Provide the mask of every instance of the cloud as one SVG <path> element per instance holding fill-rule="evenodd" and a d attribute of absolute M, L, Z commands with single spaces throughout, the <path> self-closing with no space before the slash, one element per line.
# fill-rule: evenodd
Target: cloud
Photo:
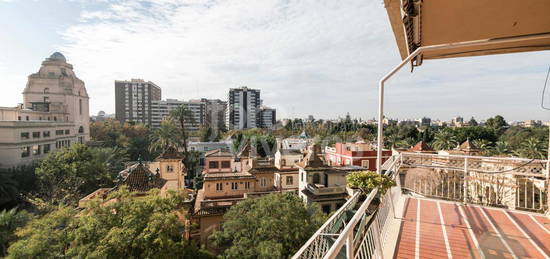
<path fill-rule="evenodd" d="M 201 1 L 158 0 L 154 1 L 107 1 L 102 9 L 83 10 L 79 22 L 61 33 L 66 43 L 61 48 L 86 84 L 91 97 L 92 111 L 103 110 L 114 112 L 114 80 L 140 78 L 153 81 L 163 88 L 163 98 L 189 99 L 202 97 L 226 99 L 228 88 L 244 85 L 262 90 L 264 104 L 277 108 L 281 117 L 303 117 L 312 113 L 315 117 L 334 118 L 349 111 L 352 115 L 370 118 L 376 114 L 377 86 L 378 79 L 400 61 L 382 1 L 346 0 L 251 0 Z M 392 87 L 388 92 L 388 104 L 394 116 L 422 116 L 414 109 L 441 117 L 459 114 L 480 114 L 479 98 L 494 95 L 489 90 L 474 94 L 481 84 L 491 85 L 491 90 L 499 90 L 494 82 L 501 82 L 503 87 L 514 88 L 513 83 L 521 82 L 521 70 L 537 70 L 537 66 L 549 59 L 549 55 L 527 55 L 528 60 L 508 55 L 504 58 L 466 59 L 427 62 L 412 75 L 403 72 L 391 81 Z M 427 96 L 432 96 L 430 102 L 445 107 L 424 107 L 398 108 L 416 99 L 425 101 Z M 464 98 L 463 89 L 468 89 L 473 104 L 466 105 L 462 99 L 454 103 L 447 100 L 450 95 Z M 510 83 L 499 80 L 499 75 L 507 75 Z M 443 103 L 437 99 L 436 94 L 448 101 Z M 539 76 L 536 72 L 524 76 Z"/>

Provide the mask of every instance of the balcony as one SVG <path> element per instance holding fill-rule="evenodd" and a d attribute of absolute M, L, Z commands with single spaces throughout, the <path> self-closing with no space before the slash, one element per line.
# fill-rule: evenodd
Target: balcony
<path fill-rule="evenodd" d="M 401 153 L 390 158 L 382 167 L 384 173 L 394 178 L 398 184 L 381 197 L 381 205 L 373 210 L 371 204 L 378 191 L 374 190 L 361 200 L 360 194 L 355 194 L 334 214 L 320 228 L 292 258 L 300 258 L 507 258 L 550 258 L 550 218 L 543 215 L 548 213 L 548 180 L 547 161 L 530 159 L 485 157 L 408 153 Z"/>
<path fill-rule="evenodd" d="M 344 186 L 340 186 L 326 187 L 322 185 L 318 185 L 308 184 L 305 188 L 310 191 L 312 194 L 317 195 L 326 195 L 337 194 L 346 193 L 346 187 Z"/>

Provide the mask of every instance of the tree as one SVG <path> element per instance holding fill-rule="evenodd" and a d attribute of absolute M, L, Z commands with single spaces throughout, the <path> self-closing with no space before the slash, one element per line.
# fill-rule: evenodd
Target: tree
<path fill-rule="evenodd" d="M 482 153 L 486 154 L 490 153 L 489 152 L 492 148 L 492 143 L 487 140 L 483 139 L 476 139 L 472 141 L 472 143 L 473 145 L 482 151 Z"/>
<path fill-rule="evenodd" d="M 520 149 L 516 151 L 516 155 L 523 157 L 534 159 L 545 159 L 546 154 L 545 153 L 545 147 L 544 145 L 539 139 L 531 137 L 526 140 L 522 145 Z"/>
<path fill-rule="evenodd" d="M 325 221 L 325 216 L 316 205 L 305 205 L 297 195 L 289 193 L 274 193 L 255 199 L 247 199 L 233 206 L 224 216 L 222 231 L 215 232 L 211 238 L 218 247 L 227 247 L 222 254 L 227 258 L 288 258 L 298 250 L 320 226 Z"/>
<path fill-rule="evenodd" d="M 114 178 L 104 162 L 95 157 L 90 147 L 80 144 L 75 144 L 71 146 L 49 154 L 40 164 L 36 170 L 36 174 L 38 183 L 38 196 L 52 204 L 76 204 L 81 197 L 94 191 L 98 188 L 111 185 Z"/>
<path fill-rule="evenodd" d="M 96 258 L 204 258 L 208 255 L 198 251 L 194 246 L 183 239 L 184 226 L 182 220 L 185 216 L 185 210 L 181 208 L 183 201 L 183 195 L 175 192 L 170 192 L 166 198 L 160 197 L 158 189 L 150 191 L 146 197 L 136 198 L 124 188 L 110 195 L 108 199 L 116 199 L 116 202 L 104 203 L 95 200 L 79 219 L 78 228 L 71 235 L 72 245 L 68 251 L 69 255 L 79 258 L 87 257 Z"/>
<path fill-rule="evenodd" d="M 367 196 L 374 188 L 379 188 L 377 195 L 377 197 L 381 197 L 387 190 L 396 185 L 395 181 L 393 181 L 390 177 L 385 175 L 381 175 L 376 172 L 372 171 L 358 171 L 350 173 L 346 176 L 346 180 L 349 187 L 354 188 L 359 188 Z"/>
<path fill-rule="evenodd" d="M 507 126 L 508 125 L 507 123 L 501 115 L 496 115 L 495 117 L 491 118 L 489 118 L 486 122 L 486 126 L 495 129 L 500 130 Z"/>
<path fill-rule="evenodd" d="M 478 126 L 478 123 L 473 116 L 472 116 L 468 123 L 469 126 Z"/>
<path fill-rule="evenodd" d="M 435 149 L 442 150 L 446 150 L 451 149 L 457 146 L 458 142 L 452 132 L 445 130 L 444 130 L 437 132 L 434 138 L 433 146 Z"/>
<path fill-rule="evenodd" d="M 158 151 L 162 152 L 167 149 L 171 147 L 176 148 L 180 146 L 179 135 L 179 131 L 172 119 L 162 121 L 159 128 L 153 131 L 152 138 L 152 143 L 150 146 L 150 151 L 153 152 Z"/>
<path fill-rule="evenodd" d="M 494 153 L 498 155 L 509 155 L 511 152 L 511 147 L 508 142 L 504 141 L 499 141 L 495 143 Z"/>
<path fill-rule="evenodd" d="M 7 248 L 10 243 L 16 240 L 15 231 L 18 228 L 23 226 L 30 220 L 31 216 L 29 213 L 24 210 L 17 210 L 15 207 L 10 210 L 4 210 L 0 212 L 0 256 L 6 256 Z"/>
<path fill-rule="evenodd" d="M 17 189 L 17 184 L 11 171 L 5 170 L 1 170 L 0 173 L 0 205 L 4 205 L 4 204 L 12 202 L 16 200 L 18 196 L 19 192 L 18 187 Z"/>
<path fill-rule="evenodd" d="M 99 161 L 103 161 L 109 172 L 113 178 L 117 176 L 119 172 L 125 169 L 125 163 L 129 161 L 128 154 L 121 148 L 116 147 L 114 148 L 91 148 L 90 150 L 92 153 L 93 157 Z"/>
<path fill-rule="evenodd" d="M 18 240 L 11 245 L 8 249 L 8 258 L 66 258 L 66 251 L 70 244 L 69 233 L 75 230 L 75 210 L 68 207 L 61 207 L 39 218 L 35 218 L 22 228 L 16 231 Z"/>
<path fill-rule="evenodd" d="M 187 135 L 185 127 L 186 122 L 187 123 L 191 123 L 191 124 L 195 123 L 192 112 L 189 110 L 183 105 L 182 105 L 171 111 L 170 116 L 173 119 L 178 122 L 179 122 L 179 127 L 181 136 L 181 140 L 183 144 L 184 153 L 187 154 L 188 150 L 187 145 Z"/>

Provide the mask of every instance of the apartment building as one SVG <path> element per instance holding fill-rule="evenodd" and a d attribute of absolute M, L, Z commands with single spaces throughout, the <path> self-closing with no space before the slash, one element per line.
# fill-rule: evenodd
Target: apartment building
<path fill-rule="evenodd" d="M 116 119 L 122 122 L 131 122 L 142 123 L 146 125 L 151 125 L 152 121 L 152 102 L 156 100 L 161 100 L 161 88 L 151 81 L 145 81 L 142 79 L 132 79 L 125 81 L 115 81 L 115 115 Z"/>
<path fill-rule="evenodd" d="M 240 88 L 231 88 L 229 92 L 226 116 L 226 125 L 229 130 L 237 129 L 258 128 L 258 118 L 257 118 L 261 103 L 260 94 L 260 90 L 246 87 L 242 87 Z"/>
<path fill-rule="evenodd" d="M 206 115 L 206 103 L 200 101 L 202 100 L 181 101 L 174 99 L 169 99 L 165 100 L 156 100 L 151 102 L 151 124 L 150 124 L 152 128 L 159 128 L 161 121 L 168 117 L 172 111 L 182 105 L 191 112 L 190 120 L 185 125 L 187 130 L 191 131 L 195 131 L 199 129 L 201 125 L 205 125 Z"/>
<path fill-rule="evenodd" d="M 15 107 L 0 107 L 0 167 L 7 168 L 35 162 L 56 149 L 68 146 L 75 143 L 84 143 L 89 140 L 89 99 L 84 82 L 75 75 L 72 65 L 67 62 L 65 57 L 60 52 L 56 52 L 44 60 L 38 72 L 28 76 L 28 81 L 23 93 L 23 103 Z"/>
<path fill-rule="evenodd" d="M 227 102 L 217 99 L 209 99 L 203 98 L 199 100 L 206 104 L 206 116 L 205 123 L 214 129 L 223 129 L 226 127 L 225 122 L 225 115 L 227 108 Z"/>
<path fill-rule="evenodd" d="M 258 120 L 259 121 L 258 126 L 262 128 L 266 128 L 271 129 L 276 123 L 276 110 L 272 108 L 266 107 L 261 107 L 259 111 Z"/>

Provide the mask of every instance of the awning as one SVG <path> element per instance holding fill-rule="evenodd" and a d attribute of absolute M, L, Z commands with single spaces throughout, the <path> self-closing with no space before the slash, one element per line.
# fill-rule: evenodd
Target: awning
<path fill-rule="evenodd" d="M 550 0 L 410 0 L 384 0 L 387 11 L 402 59 L 404 59 L 415 50 L 420 47 L 472 41 L 516 38 L 520 40 L 495 44 L 468 46 L 441 49 L 427 50 L 413 60 L 413 65 L 420 65 L 423 59 L 429 59 L 472 56 L 544 50 L 550 50 Z"/>

